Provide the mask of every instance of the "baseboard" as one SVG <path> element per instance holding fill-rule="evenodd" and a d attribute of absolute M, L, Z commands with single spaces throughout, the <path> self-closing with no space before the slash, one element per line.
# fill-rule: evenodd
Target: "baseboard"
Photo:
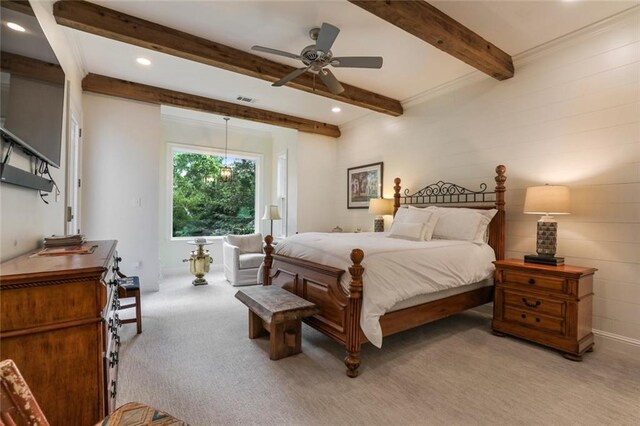
<path fill-rule="evenodd" d="M 640 340 L 638 340 L 600 330 L 594 329 L 592 331 L 594 335 L 596 349 L 601 348 L 613 350 L 636 358 L 640 358 Z"/>

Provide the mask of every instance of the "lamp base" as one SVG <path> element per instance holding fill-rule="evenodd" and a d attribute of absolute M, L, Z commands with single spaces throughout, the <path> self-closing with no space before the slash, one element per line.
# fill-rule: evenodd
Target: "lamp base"
<path fill-rule="evenodd" d="M 547 265 L 554 266 L 564 266 L 564 257 L 547 256 L 545 255 L 530 254 L 524 256 L 524 263 L 531 263 Z"/>
<path fill-rule="evenodd" d="M 374 232 L 384 232 L 384 218 L 380 217 L 374 219 Z"/>
<path fill-rule="evenodd" d="M 537 232 L 536 251 L 538 255 L 552 257 L 556 254 L 557 236 L 557 222 L 547 219 L 550 217 L 546 216 L 537 222 Z"/>

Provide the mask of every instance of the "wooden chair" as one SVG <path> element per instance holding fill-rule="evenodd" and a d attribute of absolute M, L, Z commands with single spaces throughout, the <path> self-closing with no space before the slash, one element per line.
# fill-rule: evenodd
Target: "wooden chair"
<path fill-rule="evenodd" d="M 8 426 L 50 426 L 48 422 L 25 381 L 14 362 L 10 359 L 0 361 L 0 424 Z"/>
<path fill-rule="evenodd" d="M 13 361 L 8 359 L 0 362 L 0 426 L 50 426 L 24 379 Z M 130 402 L 120 407 L 105 418 L 96 424 L 96 426 L 189 426 L 186 422 L 180 420 L 167 413 L 137 402 Z"/>
<path fill-rule="evenodd" d="M 128 305 L 119 306 L 118 311 L 135 307 L 136 313 L 135 318 L 120 320 L 122 324 L 133 323 L 134 321 L 137 325 L 137 334 L 142 334 L 142 322 L 140 296 L 140 286 L 139 277 L 135 276 L 127 276 L 121 273 L 118 266 L 116 268 L 116 272 L 119 278 L 118 281 L 118 299 L 127 298 L 134 298 L 134 303 L 126 304 Z"/>

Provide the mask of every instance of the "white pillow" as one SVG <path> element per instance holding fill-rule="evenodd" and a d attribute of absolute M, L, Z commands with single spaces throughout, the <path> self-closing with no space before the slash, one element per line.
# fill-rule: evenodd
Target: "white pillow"
<path fill-rule="evenodd" d="M 409 210 L 407 206 L 403 206 L 399 207 L 393 219 L 393 223 L 399 222 L 400 223 L 406 223 L 406 215 L 408 214 L 408 210 Z"/>
<path fill-rule="evenodd" d="M 432 239 L 434 230 L 436 226 L 438 220 L 438 216 L 433 211 L 422 208 L 418 208 L 413 206 L 409 206 L 407 215 L 406 216 L 406 222 L 420 222 L 425 224 L 423 240 L 428 241 Z"/>
<path fill-rule="evenodd" d="M 226 241 L 231 245 L 238 247 L 240 254 L 253 253 L 262 253 L 262 236 L 259 232 L 258 234 L 242 235 L 229 235 L 225 236 Z"/>
<path fill-rule="evenodd" d="M 431 206 L 428 209 L 437 214 L 438 219 L 432 238 L 481 242 L 485 242 L 485 236 L 487 228 L 492 218 L 496 214 L 497 210 L 493 209 L 489 210 L 461 208 L 443 208 Z"/>
<path fill-rule="evenodd" d="M 421 223 L 410 223 L 394 222 L 391 229 L 390 233 L 388 237 L 393 238 L 397 238 L 415 241 L 422 241 L 423 239 L 425 224 Z"/>

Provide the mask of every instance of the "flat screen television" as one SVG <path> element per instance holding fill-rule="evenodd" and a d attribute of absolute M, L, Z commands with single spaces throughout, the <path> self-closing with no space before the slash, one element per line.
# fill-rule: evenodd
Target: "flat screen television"
<path fill-rule="evenodd" d="M 0 40 L 1 51 L 0 84 L 1 89 L 0 104 L 0 131 L 4 140 L 13 143 L 27 153 L 59 169 L 61 162 L 61 154 L 65 84 L 65 75 L 33 12 L 27 2 L 2 2 Z"/>

